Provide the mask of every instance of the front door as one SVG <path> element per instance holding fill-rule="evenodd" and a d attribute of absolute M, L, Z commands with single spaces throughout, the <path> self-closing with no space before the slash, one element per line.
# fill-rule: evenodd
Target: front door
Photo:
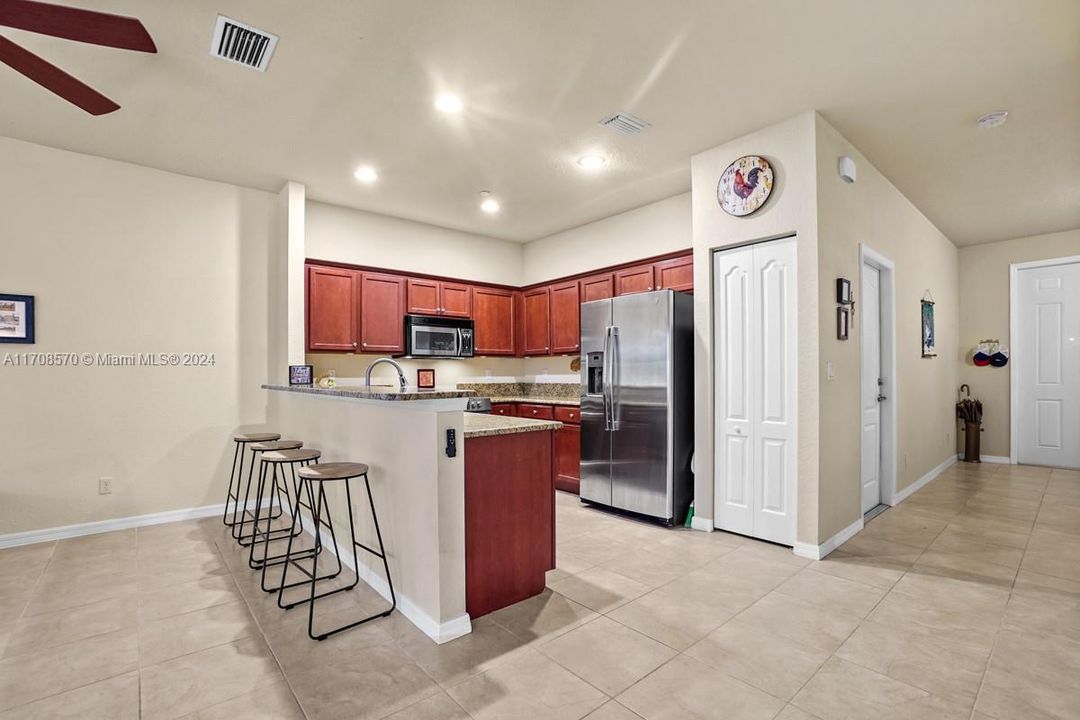
<path fill-rule="evenodd" d="M 1016 421 L 1018 462 L 1028 464 L 1080 468 L 1080 261 L 1063 264 L 1017 270 L 1016 294 L 1018 305 L 1016 316 L 1019 347 L 1013 348 L 1018 374 Z"/>
<path fill-rule="evenodd" d="M 880 270 L 868 264 L 864 264 L 862 270 L 861 307 L 861 464 L 861 497 L 862 513 L 867 513 L 881 503 L 881 399 L 882 392 L 881 349 Z"/>

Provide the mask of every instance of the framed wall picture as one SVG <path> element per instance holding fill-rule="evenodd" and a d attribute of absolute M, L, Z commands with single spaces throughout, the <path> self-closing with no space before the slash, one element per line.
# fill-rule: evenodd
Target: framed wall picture
<path fill-rule="evenodd" d="M 34 344 L 35 340 L 34 296 L 9 294 L 0 294 L 0 343 Z"/>
<path fill-rule="evenodd" d="M 435 389 L 435 369 L 417 369 L 417 387 L 420 389 Z"/>
<path fill-rule="evenodd" d="M 921 323 L 922 345 L 922 358 L 937 357 L 936 346 L 934 307 L 935 303 L 931 300 L 923 299 L 921 302 Z"/>
<path fill-rule="evenodd" d="M 836 303 L 843 305 L 848 305 L 852 303 L 851 288 L 851 284 L 849 280 L 845 278 L 837 278 L 836 283 Z"/>
<path fill-rule="evenodd" d="M 842 306 L 837 308 L 837 340 L 848 340 L 849 336 L 850 315 L 849 308 Z"/>

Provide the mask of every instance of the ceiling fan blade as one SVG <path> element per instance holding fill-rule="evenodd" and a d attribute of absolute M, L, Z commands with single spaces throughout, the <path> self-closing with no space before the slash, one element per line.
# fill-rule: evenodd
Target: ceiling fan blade
<path fill-rule="evenodd" d="M 149 33 L 138 19 L 123 16 L 29 0 L 0 0 L 0 25 L 81 42 L 156 54 L 156 47 Z"/>
<path fill-rule="evenodd" d="M 55 66 L 0 35 L 0 61 L 6 64 L 40 85 L 93 115 L 103 115 L 119 109 L 119 105 L 87 85 Z"/>

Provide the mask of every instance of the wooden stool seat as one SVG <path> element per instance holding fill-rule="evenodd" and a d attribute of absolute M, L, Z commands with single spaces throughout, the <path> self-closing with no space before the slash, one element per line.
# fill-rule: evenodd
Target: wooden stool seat
<path fill-rule="evenodd" d="M 291 463 L 316 460 L 321 457 L 321 451 L 316 449 L 285 449 L 266 452 L 262 454 L 261 458 L 264 462 L 273 463 Z"/>
<path fill-rule="evenodd" d="M 348 479 L 366 475 L 369 469 L 368 465 L 362 463 L 344 462 L 336 462 L 308 466 L 298 469 L 298 475 L 302 478 L 308 480 L 323 481 Z"/>
<path fill-rule="evenodd" d="M 235 442 L 240 443 L 265 442 L 280 440 L 281 435 L 277 433 L 246 433 L 244 434 L 236 434 L 233 438 Z"/>
<path fill-rule="evenodd" d="M 299 449 L 303 447 L 303 442 L 296 440 L 276 440 L 271 441 L 255 443 L 250 446 L 250 450 L 262 452 Z"/>

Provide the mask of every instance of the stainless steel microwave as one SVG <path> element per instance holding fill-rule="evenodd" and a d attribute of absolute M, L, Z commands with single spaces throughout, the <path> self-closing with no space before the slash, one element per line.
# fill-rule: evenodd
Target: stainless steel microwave
<path fill-rule="evenodd" d="M 404 321 L 405 355 L 411 357 L 468 358 L 474 356 L 474 325 L 471 319 L 422 316 L 418 315 L 406 315 Z"/>

